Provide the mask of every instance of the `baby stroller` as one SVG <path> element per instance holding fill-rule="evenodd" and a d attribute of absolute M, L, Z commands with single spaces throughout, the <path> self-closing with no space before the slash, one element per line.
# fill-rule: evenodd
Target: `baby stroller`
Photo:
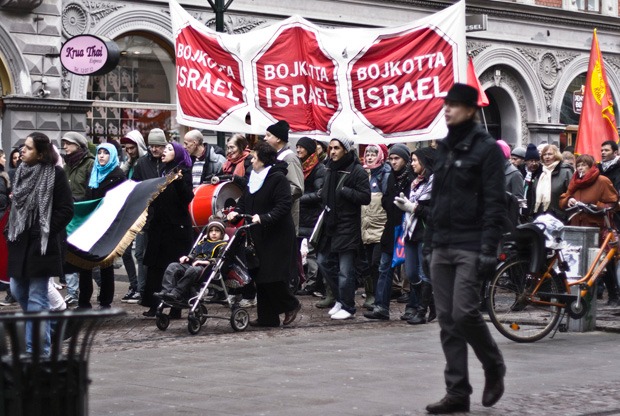
<path fill-rule="evenodd" d="M 238 289 L 248 284 L 251 280 L 248 270 L 247 264 L 249 257 L 245 253 L 255 253 L 251 238 L 248 238 L 249 228 L 255 224 L 250 224 L 239 226 L 219 257 L 215 259 L 215 263 L 210 267 L 205 267 L 203 274 L 208 274 L 194 295 L 186 302 L 173 302 L 168 299 L 163 299 L 157 308 L 156 317 L 156 326 L 161 330 L 166 330 L 170 323 L 170 316 L 163 311 L 168 308 L 189 309 L 188 316 L 188 332 L 193 335 L 198 334 L 201 328 L 206 322 L 207 318 L 228 319 L 234 331 L 242 331 L 246 329 L 249 323 L 249 314 L 247 310 L 240 307 L 236 296 L 233 301 L 229 296 L 229 289 Z M 231 312 L 230 317 L 208 315 L 206 295 L 209 288 L 224 292 L 224 299 L 221 303 L 230 308 Z M 200 240 L 207 231 L 205 227 L 196 241 Z M 243 215 L 242 218 L 247 219 L 252 217 Z"/>

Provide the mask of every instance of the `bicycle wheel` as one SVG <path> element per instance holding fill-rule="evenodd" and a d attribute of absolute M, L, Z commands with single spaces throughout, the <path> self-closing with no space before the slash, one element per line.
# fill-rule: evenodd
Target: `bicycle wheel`
<path fill-rule="evenodd" d="M 541 339 L 551 332 L 559 320 L 561 312 L 561 307 L 542 304 L 537 302 L 555 302 L 559 300 L 553 295 L 563 293 L 563 287 L 555 274 L 541 285 L 536 295 L 532 297 L 531 293 L 538 281 L 536 278 L 527 278 L 528 260 L 515 260 L 504 265 L 496 273 L 490 283 L 487 306 L 490 319 L 499 332 L 506 337 L 517 342 L 534 342 Z"/>

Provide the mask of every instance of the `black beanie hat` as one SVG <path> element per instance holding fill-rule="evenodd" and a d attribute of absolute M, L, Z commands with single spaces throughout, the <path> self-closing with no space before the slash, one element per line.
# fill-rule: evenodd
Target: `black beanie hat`
<path fill-rule="evenodd" d="M 416 149 L 413 153 L 424 167 L 428 171 L 432 172 L 434 163 L 435 155 L 435 149 L 431 147 L 424 147 Z"/>
<path fill-rule="evenodd" d="M 455 102 L 462 103 L 470 107 L 478 107 L 478 91 L 473 87 L 466 84 L 459 83 L 455 83 L 452 87 L 448 92 L 445 98 L 445 101 L 451 101 Z"/>
<path fill-rule="evenodd" d="M 402 158 L 407 164 L 410 163 L 410 151 L 409 149 L 406 145 L 398 143 L 393 145 L 389 148 L 389 152 L 388 156 L 394 154 Z"/>
<path fill-rule="evenodd" d="M 317 146 L 316 142 L 312 139 L 308 137 L 305 136 L 300 138 L 297 142 L 297 146 L 301 146 L 302 147 L 308 152 L 308 156 L 316 152 L 316 148 Z"/>
<path fill-rule="evenodd" d="M 524 156 L 525 161 L 534 159 L 538 160 L 540 159 L 540 155 L 537 148 L 534 144 L 530 143 L 527 147 L 525 154 L 525 158 Z"/>
<path fill-rule="evenodd" d="M 269 126 L 266 130 L 278 138 L 285 142 L 288 142 L 288 135 L 290 127 L 288 123 L 283 120 L 281 120 L 274 124 Z"/>

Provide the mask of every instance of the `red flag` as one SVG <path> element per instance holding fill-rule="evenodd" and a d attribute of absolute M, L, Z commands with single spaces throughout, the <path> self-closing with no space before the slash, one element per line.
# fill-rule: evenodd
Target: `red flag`
<path fill-rule="evenodd" d="M 473 63 L 472 57 L 468 57 L 467 81 L 467 85 L 469 85 L 477 89 L 479 94 L 478 101 L 478 107 L 485 107 L 489 105 L 489 101 L 477 77 Z"/>
<path fill-rule="evenodd" d="M 590 58 L 587 75 L 581 116 L 578 129 L 575 154 L 589 154 L 599 161 L 601 144 L 608 139 L 618 142 L 618 134 L 614 112 L 612 95 L 608 85 L 606 73 L 595 29 L 593 35 Z"/>

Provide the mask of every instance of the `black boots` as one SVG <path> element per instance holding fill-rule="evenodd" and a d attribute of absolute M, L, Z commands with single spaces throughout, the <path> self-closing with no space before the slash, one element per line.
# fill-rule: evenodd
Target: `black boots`
<path fill-rule="evenodd" d="M 447 414 L 465 412 L 470 412 L 470 402 L 469 397 L 455 397 L 447 395 L 438 402 L 430 404 L 426 407 L 427 412 L 431 414 Z"/>
<path fill-rule="evenodd" d="M 429 322 L 435 319 L 436 315 L 434 306 L 432 286 L 429 282 L 421 282 L 420 293 L 420 305 L 417 311 L 413 317 L 406 322 L 413 325 L 421 324 L 425 324 L 427 321 L 426 315 L 427 307 L 430 311 L 428 321 Z"/>

